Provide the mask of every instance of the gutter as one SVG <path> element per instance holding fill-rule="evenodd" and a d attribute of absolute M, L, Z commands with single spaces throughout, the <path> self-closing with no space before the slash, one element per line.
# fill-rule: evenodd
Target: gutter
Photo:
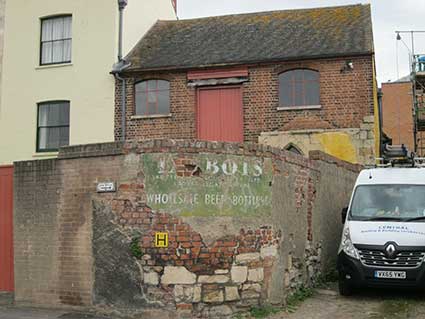
<path fill-rule="evenodd" d="M 226 67 L 247 66 L 266 65 L 270 65 L 278 63 L 283 63 L 300 62 L 314 60 L 325 60 L 342 59 L 357 58 L 373 56 L 374 52 L 372 51 L 370 52 L 346 53 L 338 55 L 333 54 L 327 55 L 305 56 L 294 57 L 286 58 L 277 58 L 265 60 L 251 60 L 234 62 L 212 63 L 214 64 L 196 65 L 166 66 L 150 67 L 146 68 L 142 67 L 137 67 L 126 70 L 127 73 L 150 72 L 156 72 L 179 71 L 183 71 L 199 69 L 219 68 Z"/>

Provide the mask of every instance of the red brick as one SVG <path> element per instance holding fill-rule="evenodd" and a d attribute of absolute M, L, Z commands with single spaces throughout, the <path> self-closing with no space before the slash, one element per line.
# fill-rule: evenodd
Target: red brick
<path fill-rule="evenodd" d="M 258 65 L 249 67 L 249 81 L 242 85 L 244 120 L 244 141 L 256 142 L 261 132 L 318 128 L 347 128 L 360 127 L 364 117 L 373 114 L 373 58 L 370 54 L 366 56 L 322 59 L 277 63 L 273 65 Z M 127 139 L 134 140 L 152 138 L 195 139 L 197 135 L 196 120 L 196 89 L 187 85 L 187 72 L 175 72 L 139 73 L 133 78 L 127 79 Z M 295 68 L 308 68 L 320 71 L 321 109 L 297 111 L 278 111 L 279 101 L 278 77 L 281 72 Z M 134 97 L 134 81 L 158 77 L 170 81 L 170 95 L 171 117 L 152 119 L 148 121 L 141 119 L 131 119 L 135 112 Z M 121 81 L 116 81 L 115 126 L 115 140 L 121 140 Z M 340 72 L 342 66 L 346 64 L 347 58 L 354 62 L 355 68 L 349 72 Z M 179 174 L 183 176 L 190 176 L 190 172 L 183 166 Z M 186 163 L 191 164 L 189 160 L 178 160 L 178 164 Z"/>

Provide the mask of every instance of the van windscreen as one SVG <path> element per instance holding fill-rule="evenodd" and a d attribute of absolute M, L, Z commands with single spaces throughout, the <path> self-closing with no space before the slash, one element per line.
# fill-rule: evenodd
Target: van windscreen
<path fill-rule="evenodd" d="M 425 186 L 417 185 L 361 185 L 356 188 L 350 211 L 350 219 L 353 220 L 387 220 L 402 221 L 419 218 L 425 216 Z"/>

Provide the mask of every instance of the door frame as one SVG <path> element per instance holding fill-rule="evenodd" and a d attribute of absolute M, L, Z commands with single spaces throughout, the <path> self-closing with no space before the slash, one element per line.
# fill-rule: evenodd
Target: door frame
<path fill-rule="evenodd" d="M 12 237 L 11 248 L 11 257 L 12 261 L 11 274 L 10 273 L 11 279 L 11 288 L 10 290 L 6 290 L 6 292 L 14 292 L 15 288 L 14 275 L 14 236 L 13 212 L 14 204 L 13 199 L 14 193 L 13 189 L 14 181 L 14 174 L 13 176 L 14 170 L 14 166 L 13 164 L 11 165 L 0 165 L 0 169 L 12 169 L 12 212 L 11 233 Z M 0 292 L 4 292 L 4 290 L 0 290 Z"/>
<path fill-rule="evenodd" d="M 234 89 L 236 88 L 240 90 L 241 96 L 241 101 L 242 123 L 242 127 L 243 133 L 242 131 L 243 142 L 245 139 L 244 122 L 244 114 L 243 93 L 243 85 L 239 84 L 230 84 L 232 85 L 228 85 L 206 86 L 201 86 L 196 88 L 196 106 L 195 110 L 196 126 L 196 139 L 200 140 L 199 139 L 200 125 L 200 91 L 210 90 L 225 89 Z"/>

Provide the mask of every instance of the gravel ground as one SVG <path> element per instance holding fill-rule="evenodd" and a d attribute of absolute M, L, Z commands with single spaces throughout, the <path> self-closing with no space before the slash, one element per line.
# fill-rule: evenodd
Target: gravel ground
<path fill-rule="evenodd" d="M 42 309 L 26 308 L 4 307 L 0 307 L 0 319 L 109 319 L 105 317 L 100 317 L 89 314 L 77 313 L 71 313 L 63 311 L 55 310 Z"/>
<path fill-rule="evenodd" d="M 297 306 L 296 310 L 292 313 L 282 312 L 268 317 L 267 319 L 425 319 L 425 293 L 412 291 L 394 290 L 387 289 L 383 290 L 378 290 L 366 289 L 358 292 L 354 295 L 349 297 L 340 297 L 334 284 L 326 289 L 317 289 L 312 296 Z M 69 313 L 62 311 L 5 307 L 0 307 L 0 319 L 109 319 L 104 317 L 99 317 L 88 314 L 74 313 Z M 162 319 L 155 316 L 153 319 Z"/>
<path fill-rule="evenodd" d="M 283 312 L 269 317 L 269 319 L 425 319 L 425 293 L 415 291 L 395 290 L 387 289 L 383 290 L 373 289 L 367 289 L 359 291 L 351 297 L 340 297 L 335 286 L 330 289 L 320 289 L 315 291 L 314 295 L 300 304 L 295 312 L 291 313 L 287 313 Z"/>

